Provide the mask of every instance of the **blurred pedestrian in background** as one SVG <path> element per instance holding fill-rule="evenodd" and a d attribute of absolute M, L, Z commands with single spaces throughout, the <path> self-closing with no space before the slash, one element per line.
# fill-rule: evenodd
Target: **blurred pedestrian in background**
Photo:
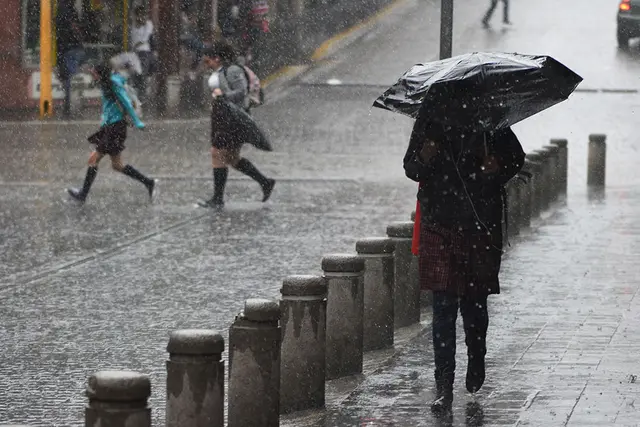
<path fill-rule="evenodd" d="M 491 0 L 491 4 L 484 17 L 482 21 L 484 27 L 489 29 L 489 22 L 497 6 L 499 0 Z M 502 0 L 503 6 L 503 24 L 510 25 L 511 23 L 509 19 L 509 0 Z"/>

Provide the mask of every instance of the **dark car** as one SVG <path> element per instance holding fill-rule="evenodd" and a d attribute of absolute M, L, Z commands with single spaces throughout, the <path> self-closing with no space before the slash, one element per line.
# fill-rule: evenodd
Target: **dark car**
<path fill-rule="evenodd" d="M 624 48 L 628 48 L 630 38 L 640 37 L 640 0 L 622 0 L 619 5 L 617 19 L 617 39 L 619 47 Z"/>

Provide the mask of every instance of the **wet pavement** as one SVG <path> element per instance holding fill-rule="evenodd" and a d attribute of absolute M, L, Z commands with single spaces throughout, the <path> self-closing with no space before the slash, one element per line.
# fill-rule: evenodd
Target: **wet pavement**
<path fill-rule="evenodd" d="M 126 160 L 160 180 L 160 196 L 151 204 L 146 201 L 144 189 L 103 165 L 87 203 L 81 208 L 68 200 L 63 188 L 81 183 L 89 147 L 85 139 L 97 126 L 91 122 L 50 124 L 0 123 L 0 327 L 0 420 L 47 426 L 82 425 L 84 379 L 96 369 L 125 368 L 150 373 L 153 385 L 152 404 L 155 423 L 160 426 L 164 416 L 165 348 L 169 330 L 191 326 L 226 330 L 247 297 L 278 298 L 281 280 L 289 274 L 318 273 L 322 254 L 353 250 L 357 238 L 383 235 L 388 222 L 407 219 L 414 206 L 415 185 L 405 178 L 400 164 L 412 124 L 408 119 L 369 108 L 374 98 L 412 63 L 436 56 L 439 12 L 432 2 L 406 0 L 357 44 L 335 55 L 284 89 L 270 94 L 270 103 L 256 111 L 256 117 L 273 138 L 275 152 L 245 151 L 260 169 L 279 180 L 271 201 L 261 205 L 257 185 L 231 171 L 226 210 L 220 215 L 194 207 L 193 202 L 211 192 L 207 120 L 152 122 L 144 133 L 132 131 L 125 153 Z M 639 214 L 636 166 L 638 159 L 635 116 L 637 93 L 579 92 L 572 99 L 514 127 L 526 150 L 537 149 L 553 137 L 568 137 L 570 154 L 569 198 L 567 206 L 518 241 L 503 264 L 503 294 L 492 299 L 487 382 L 478 399 L 484 413 L 483 425 L 633 425 L 638 370 L 636 332 L 628 326 L 638 321 L 635 217 Z M 637 89 L 640 60 L 637 45 L 625 54 L 615 48 L 615 3 L 583 2 L 577 12 L 573 5 L 547 0 L 512 5 L 513 29 L 483 31 L 477 22 L 485 1 L 468 0 L 468 6 L 456 6 L 455 53 L 486 48 L 552 54 L 584 76 L 583 88 Z M 432 395 L 428 316 L 424 318 L 425 331 L 404 347 L 390 365 L 369 376 L 347 397 L 335 393 L 325 421 L 308 420 L 316 425 L 348 426 L 367 416 L 399 426 L 436 425 L 425 408 Z M 608 134 L 607 199 L 590 203 L 585 192 L 587 134 Z M 455 425 L 463 425 L 467 397 L 463 389 L 465 361 L 461 342 Z M 337 79 L 350 85 L 326 85 L 328 79 Z"/>

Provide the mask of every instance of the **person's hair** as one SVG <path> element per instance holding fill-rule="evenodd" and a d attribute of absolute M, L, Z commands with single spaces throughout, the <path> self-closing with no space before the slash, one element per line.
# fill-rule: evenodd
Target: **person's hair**
<path fill-rule="evenodd" d="M 98 74 L 99 78 L 99 84 L 102 92 L 105 98 L 112 100 L 116 100 L 116 95 L 113 88 L 113 84 L 111 80 L 111 75 L 112 71 L 110 66 L 106 64 L 102 63 L 94 66 L 94 71 Z"/>
<path fill-rule="evenodd" d="M 223 63 L 233 63 L 236 59 L 236 55 L 234 49 L 230 44 L 223 42 L 216 42 L 213 46 L 204 50 L 203 54 L 211 58 L 215 57 L 219 57 Z"/>
<path fill-rule="evenodd" d="M 146 13 L 146 9 L 143 5 L 139 5 L 135 7 L 134 12 L 137 17 L 144 15 Z"/>

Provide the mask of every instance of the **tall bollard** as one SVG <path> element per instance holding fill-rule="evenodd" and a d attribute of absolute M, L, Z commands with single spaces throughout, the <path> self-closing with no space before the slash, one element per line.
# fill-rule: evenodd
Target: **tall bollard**
<path fill-rule="evenodd" d="M 548 153 L 549 159 L 550 174 L 548 183 L 550 191 L 549 205 L 553 204 L 558 201 L 559 195 L 559 182 L 561 179 L 560 150 L 556 145 L 547 145 L 542 148 Z"/>
<path fill-rule="evenodd" d="M 228 427 L 279 427 L 281 329 L 279 325 L 280 309 L 278 302 L 261 299 L 247 299 L 245 303 L 244 311 L 237 315 L 230 328 L 229 347 Z"/>
<path fill-rule="evenodd" d="M 179 330 L 171 333 L 167 347 L 170 359 L 166 362 L 167 378 L 166 427 L 224 427 L 224 361 L 220 360 L 224 349 L 224 338 L 214 330 Z"/>
<path fill-rule="evenodd" d="M 551 165 L 550 153 L 544 149 L 541 149 L 533 151 L 540 156 L 541 169 L 540 202 L 541 207 L 541 212 L 547 211 L 550 207 L 551 191 L 550 187 Z"/>
<path fill-rule="evenodd" d="M 286 278 L 281 289 L 282 297 L 281 306 L 281 323 L 282 335 L 281 358 L 280 413 L 287 413 L 301 410 L 321 408 L 325 405 L 326 354 L 326 304 L 327 288 L 325 279 L 320 276 L 306 276 L 300 275 Z"/>
<path fill-rule="evenodd" d="M 542 157 L 536 153 L 527 153 L 525 159 L 525 165 L 523 166 L 523 170 L 532 174 L 531 179 L 531 219 L 536 218 L 542 213 L 542 196 L 543 198 L 542 188 L 544 184 L 543 175 Z"/>
<path fill-rule="evenodd" d="M 597 189 L 605 187 L 606 165 L 606 135 L 600 134 L 589 134 L 588 159 L 588 164 L 587 183 L 588 187 L 596 188 Z"/>
<path fill-rule="evenodd" d="M 326 356 L 326 378 L 329 380 L 362 373 L 363 363 L 363 320 L 364 298 L 364 260 L 356 255 L 344 254 L 336 254 L 323 257 L 322 266 L 328 289 L 327 305 Z"/>
<path fill-rule="evenodd" d="M 116 371 L 106 370 L 97 372 L 89 377 L 86 389 L 88 404 L 85 408 L 85 427 L 114 427 L 118 426 L 137 427 L 151 427 L 151 411 L 147 403 L 151 390 L 149 377 L 140 373 L 129 371 Z"/>
<path fill-rule="evenodd" d="M 531 173 L 533 172 L 533 166 L 530 162 L 526 161 L 522 169 L 518 174 L 515 182 L 518 188 L 518 197 L 515 203 L 518 205 L 520 229 L 521 231 L 531 226 L 532 208 L 532 196 L 533 180 L 525 175 L 526 172 Z"/>
<path fill-rule="evenodd" d="M 418 258 L 412 254 L 411 250 L 414 224 L 411 222 L 397 222 L 387 226 L 387 234 L 394 242 L 395 246 L 394 257 L 395 261 L 394 282 L 394 324 L 395 328 L 405 327 L 420 322 L 420 290 L 418 264 Z"/>
<path fill-rule="evenodd" d="M 558 147 L 559 176 L 558 179 L 558 193 L 561 197 L 566 196 L 568 188 L 568 143 L 567 139 L 551 139 L 550 144 Z"/>
<path fill-rule="evenodd" d="M 368 351 L 392 347 L 394 342 L 394 242 L 388 238 L 369 238 L 356 241 L 356 251 L 365 261 L 364 286 L 364 315 L 363 350 Z"/>

